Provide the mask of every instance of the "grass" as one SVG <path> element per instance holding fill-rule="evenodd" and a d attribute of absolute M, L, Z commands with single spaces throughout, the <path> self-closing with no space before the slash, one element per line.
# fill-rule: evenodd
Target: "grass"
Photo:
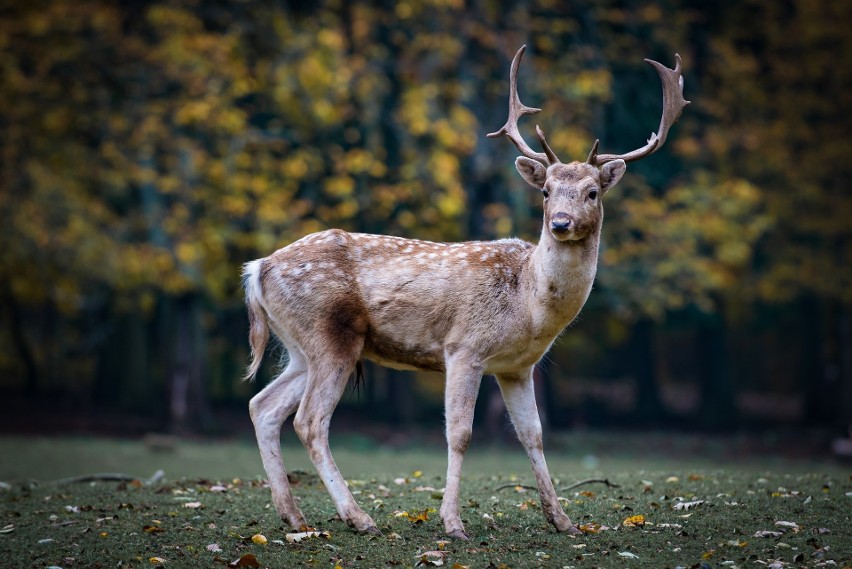
<path fill-rule="evenodd" d="M 656 452 L 647 451 L 628 435 L 621 437 L 578 437 L 594 453 L 550 452 L 547 458 L 559 486 L 602 474 L 621 487 L 592 484 L 561 493 L 567 514 L 587 532 L 578 538 L 556 533 L 543 519 L 535 493 L 503 484 L 530 484 L 530 469 L 522 452 L 491 449 L 472 452 L 465 462 L 462 496 L 463 519 L 472 538 L 469 542 L 445 541 L 437 512 L 446 461 L 442 451 L 425 449 L 399 452 L 349 440 L 334 453 L 361 506 L 370 513 L 384 533 L 381 538 L 355 535 L 335 515 L 334 507 L 297 442 L 286 439 L 284 457 L 291 470 L 300 470 L 294 488 L 309 522 L 330 535 L 289 544 L 284 527 L 272 508 L 255 447 L 248 442 L 180 443 L 172 453 L 157 452 L 138 442 L 85 439 L 0 438 L 0 479 L 8 482 L 0 492 L 0 568 L 51 567 L 223 567 L 242 558 L 243 566 L 278 567 L 410 567 L 440 562 L 446 567 L 761 567 L 852 567 L 852 479 L 848 468 L 823 462 L 785 460 L 763 456 L 740 457 L 734 462 L 722 444 L 695 455 L 693 443 L 682 437 L 652 441 Z M 161 467 L 168 477 L 154 485 L 102 481 L 64 484 L 48 481 L 86 473 L 120 471 L 146 478 Z M 630 528 L 625 519 L 644 515 L 644 523 Z M 779 532 L 766 538 L 754 535 L 762 531 Z M 266 536 L 265 545 L 251 540 L 256 535 Z M 442 551 L 442 555 L 422 556 L 429 551 Z"/>

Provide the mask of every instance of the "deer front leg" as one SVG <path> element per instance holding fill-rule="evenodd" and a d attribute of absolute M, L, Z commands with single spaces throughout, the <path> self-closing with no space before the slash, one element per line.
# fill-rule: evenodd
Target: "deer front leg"
<path fill-rule="evenodd" d="M 484 367 L 477 363 L 473 364 L 462 358 L 448 361 L 445 394 L 446 433 L 448 445 L 448 466 L 445 489 L 440 512 L 446 532 L 450 537 L 467 540 L 469 537 L 460 518 L 459 505 L 460 477 L 463 457 L 471 439 L 474 409 Z"/>
<path fill-rule="evenodd" d="M 293 497 L 281 455 L 280 437 L 282 424 L 297 408 L 305 386 L 307 374 L 303 357 L 294 350 L 290 350 L 290 361 L 285 371 L 277 378 L 251 399 L 249 407 L 263 464 L 271 488 L 273 503 L 280 517 L 296 530 L 307 525 L 304 515 L 298 507 Z"/>
<path fill-rule="evenodd" d="M 543 451 L 542 429 L 535 399 L 532 368 L 522 374 L 512 375 L 505 374 L 496 377 L 519 439 L 528 454 L 536 480 L 543 511 L 546 518 L 558 531 L 576 534 L 582 533 L 573 524 L 560 505 L 547 467 Z"/>

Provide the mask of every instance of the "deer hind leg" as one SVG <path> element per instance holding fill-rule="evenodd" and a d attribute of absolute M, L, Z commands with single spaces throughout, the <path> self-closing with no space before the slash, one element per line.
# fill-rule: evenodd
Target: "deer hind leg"
<path fill-rule="evenodd" d="M 349 377 L 354 369 L 361 346 L 351 357 L 342 358 L 338 355 L 324 353 L 322 360 L 309 360 L 308 384 L 294 420 L 295 431 L 309 453 L 310 458 L 333 500 L 341 519 L 360 533 L 380 534 L 375 522 L 359 507 L 348 488 L 334 460 L 329 447 L 328 436 L 330 421 L 334 410 L 345 389 Z"/>
<path fill-rule="evenodd" d="M 277 378 L 251 399 L 249 407 L 264 468 L 267 474 L 272 493 L 273 503 L 280 517 L 296 529 L 307 525 L 304 515 L 298 507 L 293 497 L 281 455 L 281 443 L 280 438 L 282 424 L 297 408 L 304 392 L 307 376 L 307 370 L 304 357 L 297 349 L 289 349 L 290 360 L 286 369 Z"/>
<path fill-rule="evenodd" d="M 531 462 L 538 488 L 543 512 L 546 518 L 559 532 L 580 533 L 563 510 L 558 500 L 543 453 L 542 429 L 535 399 L 532 372 L 532 367 L 523 374 L 511 375 L 505 374 L 496 377 L 519 439 L 524 447 Z"/>
<path fill-rule="evenodd" d="M 445 394 L 446 433 L 448 445 L 448 466 L 445 490 L 440 510 L 446 533 L 451 537 L 458 539 L 469 539 L 461 519 L 458 504 L 460 488 L 460 480 L 463 457 L 471 438 L 474 409 L 483 371 L 482 367 L 460 359 L 448 361 Z"/>

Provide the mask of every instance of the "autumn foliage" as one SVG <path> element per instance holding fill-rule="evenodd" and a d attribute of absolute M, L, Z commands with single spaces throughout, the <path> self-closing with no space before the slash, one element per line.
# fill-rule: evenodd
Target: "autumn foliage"
<path fill-rule="evenodd" d="M 604 351 L 637 344 L 636 329 L 656 331 L 651 349 L 664 354 L 677 349 L 684 329 L 700 359 L 724 360 L 721 384 L 701 371 L 686 372 L 708 401 L 732 400 L 735 385 L 805 395 L 815 411 L 851 409 L 849 335 L 852 300 L 852 196 L 849 192 L 850 5 L 845 2 L 746 2 L 712 7 L 682 0 L 671 4 L 602 2 L 467 3 L 456 1 L 269 3 L 224 3 L 204 0 L 119 2 L 45 0 L 7 4 L 0 12 L 0 291 L 3 319 L 0 365 L 5 390 L 70 390 L 82 398 L 134 404 L 180 390 L 222 397 L 245 396 L 233 385 L 245 356 L 238 276 L 240 264 L 328 226 L 445 241 L 516 236 L 535 240 L 540 224 L 539 200 L 512 171 L 513 148 L 484 138 L 504 120 L 507 62 L 520 44 L 529 43 L 531 72 L 519 79 L 527 101 L 546 110 L 538 117 L 558 155 L 583 160 L 596 137 L 609 152 L 640 146 L 660 116 L 657 79 L 641 60 L 647 56 L 670 64 L 675 51 L 683 56 L 688 98 L 693 101 L 662 152 L 633 168 L 608 202 L 599 278 L 584 318 L 596 324 L 575 328 L 563 349 L 580 351 L 603 376 L 630 372 L 601 363 Z M 639 391 L 676 379 L 655 363 Z M 831 367 L 839 379 L 814 393 L 805 385 Z M 775 364 L 752 354 L 781 354 Z M 192 378 L 175 388 L 177 372 Z"/>

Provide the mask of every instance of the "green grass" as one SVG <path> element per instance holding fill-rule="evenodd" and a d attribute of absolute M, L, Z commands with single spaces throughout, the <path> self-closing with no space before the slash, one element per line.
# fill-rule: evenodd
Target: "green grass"
<path fill-rule="evenodd" d="M 780 559 L 786 567 L 852 567 L 852 479 L 848 468 L 824 463 L 757 456 L 731 461 L 724 446 L 695 456 L 692 444 L 680 438 L 653 453 L 632 443 L 629 437 L 578 437 L 599 456 L 593 460 L 584 452 L 550 452 L 548 458 L 559 487 L 600 474 L 621 486 L 613 489 L 597 483 L 561 493 L 568 516 L 591 532 L 579 537 L 557 534 L 543 519 L 535 492 L 496 488 L 509 483 L 530 483 L 529 466 L 521 452 L 490 449 L 471 452 L 465 462 L 462 492 L 462 516 L 472 537 L 469 542 L 445 541 L 437 510 L 446 461 L 442 451 L 425 449 L 400 452 L 346 440 L 334 453 L 361 506 L 370 513 L 384 533 L 382 537 L 357 536 L 336 518 L 333 504 L 308 463 L 304 451 L 287 438 L 284 455 L 289 468 L 301 471 L 294 489 L 310 522 L 331 536 L 288 544 L 284 527 L 272 508 L 255 447 L 248 442 L 180 443 L 173 453 L 151 451 L 139 442 L 81 439 L 0 439 L 0 478 L 10 485 L 0 493 L 0 567 L 156 567 L 162 558 L 165 567 L 221 567 L 251 553 L 262 567 L 415 567 L 424 551 L 444 550 L 444 567 L 692 567 L 761 567 Z M 103 481 L 58 485 L 50 480 L 93 472 L 119 471 L 146 478 L 161 467 L 167 478 L 152 487 Z M 645 517 L 645 527 L 624 527 L 624 520 L 639 513 Z M 413 522 L 400 512 L 427 513 L 428 520 Z M 783 531 L 777 537 L 755 537 L 756 531 Z M 674 508 L 681 501 L 704 501 L 687 509 Z M 258 533 L 268 538 L 265 546 L 251 541 Z M 775 525 L 778 521 L 796 523 L 795 528 Z M 226 491 L 213 491 L 218 482 Z M 221 551 L 207 550 L 214 543 Z"/>

